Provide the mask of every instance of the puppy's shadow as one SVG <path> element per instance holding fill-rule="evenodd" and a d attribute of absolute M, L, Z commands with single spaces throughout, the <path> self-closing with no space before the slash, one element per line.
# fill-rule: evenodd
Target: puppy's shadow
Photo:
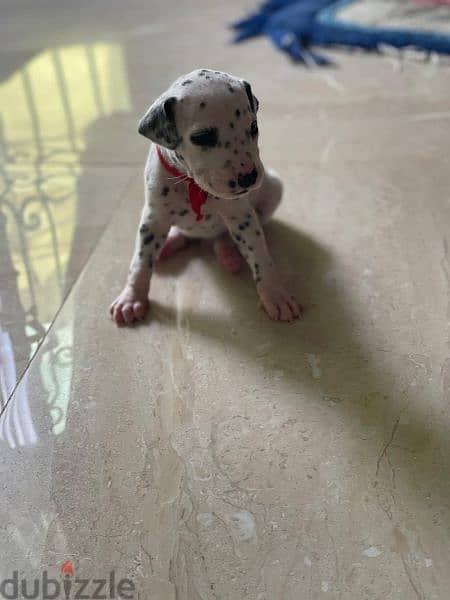
<path fill-rule="evenodd" d="M 351 307 L 356 303 L 347 290 L 342 271 L 330 252 L 311 237 L 284 223 L 273 221 L 266 228 L 268 244 L 288 288 L 306 306 L 303 320 L 288 324 L 270 321 L 263 311 L 256 309 L 256 292 L 249 270 L 235 276 L 224 273 L 206 248 L 194 245 L 165 264 L 161 271 L 172 274 L 181 272 L 189 261 L 200 254 L 209 268 L 212 282 L 226 297 L 226 304 L 232 308 L 231 317 L 216 313 L 204 314 L 196 310 L 182 310 L 181 320 L 173 308 L 153 303 L 153 315 L 170 326 L 183 327 L 183 323 L 188 324 L 191 334 L 218 340 L 233 348 L 242 360 L 259 364 L 265 372 L 281 374 L 290 391 L 283 401 L 300 403 L 308 398 L 335 411 L 337 421 L 344 422 L 349 432 L 356 426 L 362 451 L 373 457 L 371 475 L 373 487 L 391 486 L 394 470 L 397 492 L 417 496 L 416 501 L 438 511 L 440 520 L 449 522 L 450 472 L 449 466 L 450 442 L 446 425 L 430 420 L 430 408 L 426 396 L 432 393 L 427 368 L 405 356 L 375 348 L 374 327 L 365 319 L 363 323 L 357 322 Z M 430 484 L 433 488 L 433 499 L 427 498 Z M 437 450 L 443 462 L 436 462 L 435 457 Z M 417 485 L 422 473 L 423 485 Z"/>
<path fill-rule="evenodd" d="M 332 268 L 332 258 L 327 249 L 319 244 L 309 236 L 284 223 L 272 220 L 265 228 L 267 241 L 276 264 L 288 288 L 305 308 L 304 319 L 294 323 L 272 322 L 258 305 L 256 290 L 249 268 L 245 265 L 239 274 L 233 275 L 224 271 L 215 260 L 211 249 L 206 244 L 195 241 L 186 249 L 158 265 L 157 272 L 160 277 L 177 276 L 187 269 L 190 262 L 200 258 L 208 268 L 212 282 L 207 284 L 220 289 L 226 298 L 226 305 L 232 308 L 232 317 L 218 313 L 203 315 L 199 312 L 183 310 L 183 319 L 188 320 L 193 330 L 208 336 L 221 338 L 236 346 L 245 354 L 255 357 L 255 335 L 257 342 L 270 342 L 274 347 L 274 360 L 284 364 L 284 369 L 289 368 L 290 361 L 284 361 L 279 349 L 291 355 L 319 345 L 329 348 L 331 343 L 345 344 L 348 339 L 347 315 L 343 316 L 344 308 L 338 305 L 339 300 L 333 287 L 332 278 L 328 276 Z M 153 312 L 169 324 L 176 322 L 176 312 L 169 306 L 162 306 L 152 301 Z M 330 325 L 335 329 L 335 336 L 330 336 Z M 331 300 L 324 304 L 323 297 L 327 297 Z M 297 376 L 297 367 L 292 374 Z M 236 327 L 232 326 L 233 319 Z"/>

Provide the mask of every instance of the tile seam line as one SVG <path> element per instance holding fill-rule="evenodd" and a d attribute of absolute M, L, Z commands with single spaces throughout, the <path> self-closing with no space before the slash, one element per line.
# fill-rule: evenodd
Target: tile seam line
<path fill-rule="evenodd" d="M 131 189 L 133 184 L 135 175 L 131 175 L 129 181 L 126 183 L 122 198 L 119 201 L 116 211 L 113 211 L 96 243 L 92 248 L 87 257 L 78 275 L 70 286 L 62 300 L 60 307 L 57 310 L 47 330 L 41 340 L 23 372 L 17 380 L 4 406 L 0 412 L 0 420 L 10 403 L 18 388 L 39 352 L 43 344 L 54 325 L 59 315 L 66 303 L 69 297 L 85 271 L 92 256 L 97 249 L 106 234 L 113 219 L 116 213 L 122 206 L 125 201 L 127 192 Z"/>

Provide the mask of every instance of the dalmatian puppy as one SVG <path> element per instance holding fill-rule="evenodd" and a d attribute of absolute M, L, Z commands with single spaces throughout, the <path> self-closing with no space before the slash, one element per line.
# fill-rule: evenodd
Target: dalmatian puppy
<path fill-rule="evenodd" d="M 230 272 L 239 272 L 243 256 L 250 267 L 262 305 L 273 320 L 290 321 L 301 316 L 301 307 L 281 283 L 266 243 L 263 228 L 280 202 L 282 191 L 281 181 L 274 172 L 265 170 L 259 156 L 257 118 L 258 102 L 248 82 L 223 72 L 204 69 L 199 69 L 177 79 L 150 107 L 139 123 L 139 133 L 153 141 L 145 168 L 145 202 L 139 225 L 135 250 L 124 289 L 110 307 L 111 316 L 117 324 L 129 324 L 144 318 L 149 308 L 148 296 L 152 271 L 156 261 L 164 259 L 186 246 L 192 238 L 211 239 L 213 249 L 219 263 Z"/>

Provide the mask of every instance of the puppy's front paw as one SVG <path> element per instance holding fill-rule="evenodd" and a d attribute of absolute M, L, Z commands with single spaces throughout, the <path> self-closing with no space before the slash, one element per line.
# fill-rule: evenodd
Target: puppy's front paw
<path fill-rule="evenodd" d="M 303 309 L 293 297 L 286 290 L 281 284 L 265 283 L 260 282 L 257 286 L 257 290 L 264 308 L 271 319 L 283 321 L 291 321 L 301 317 Z"/>
<path fill-rule="evenodd" d="M 131 287 L 126 286 L 110 307 L 110 313 L 113 319 L 118 325 L 127 324 L 131 324 L 136 321 L 144 319 L 148 311 L 150 304 L 147 296 L 147 292 L 139 291 Z"/>

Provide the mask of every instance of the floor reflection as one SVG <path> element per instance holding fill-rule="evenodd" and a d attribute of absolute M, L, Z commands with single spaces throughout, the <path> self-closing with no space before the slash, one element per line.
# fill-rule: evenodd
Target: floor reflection
<path fill-rule="evenodd" d="M 89 230 L 90 224 L 80 220 L 80 204 L 92 202 L 85 194 L 80 194 L 87 173 L 80 163 L 89 143 L 89 132 L 95 123 L 118 113 L 129 112 L 130 103 L 123 47 L 116 43 L 96 43 L 49 49 L 30 57 L 0 84 L 0 405 L 3 412 L 10 396 L 36 350 L 43 340 L 67 293 L 83 266 L 78 260 L 74 269 L 75 240 L 80 240 L 80 231 Z M 40 366 L 43 388 L 48 390 L 48 402 L 55 435 L 64 429 L 70 382 L 72 338 L 72 325 L 67 323 L 63 329 L 52 330 L 46 340 Z M 33 444 L 37 439 L 30 419 L 27 401 L 27 386 L 24 380 L 14 407 L 1 421 L 0 437 L 12 447 Z M 98 235 L 98 231 L 92 228 L 91 236 Z"/>

